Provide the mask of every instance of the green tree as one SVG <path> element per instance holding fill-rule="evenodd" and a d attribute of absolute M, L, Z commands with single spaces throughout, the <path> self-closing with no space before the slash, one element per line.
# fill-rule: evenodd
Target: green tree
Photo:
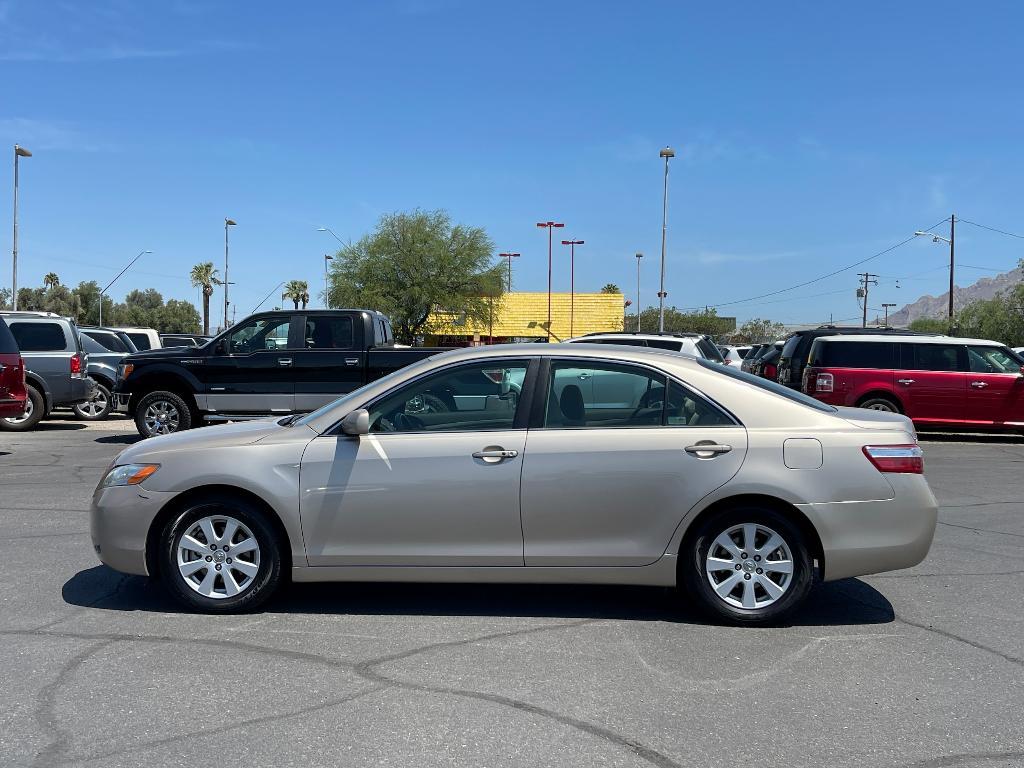
<path fill-rule="evenodd" d="M 81 303 L 78 296 L 67 287 L 56 283 L 46 290 L 43 302 L 43 310 L 76 319 L 80 316 Z"/>
<path fill-rule="evenodd" d="M 45 311 L 45 290 L 41 288 L 31 288 L 23 287 L 18 289 L 18 309 L 25 311 Z"/>
<path fill-rule="evenodd" d="M 924 333 L 947 334 L 950 332 L 950 324 L 947 318 L 938 318 L 922 317 L 912 321 L 907 328 L 912 331 Z"/>
<path fill-rule="evenodd" d="M 43 279 L 43 286 L 48 290 L 60 285 L 60 280 L 58 275 L 53 272 L 48 272 Z"/>
<path fill-rule="evenodd" d="M 194 265 L 190 273 L 190 280 L 193 287 L 201 287 L 203 296 L 202 319 L 204 336 L 209 334 L 210 299 L 214 291 L 214 286 L 223 284 L 217 275 L 218 271 L 210 261 Z"/>
<path fill-rule="evenodd" d="M 303 280 L 289 280 L 286 284 L 281 298 L 293 301 L 295 310 L 299 308 L 299 303 L 302 302 L 302 308 L 305 309 L 309 300 L 308 283 Z"/>
<path fill-rule="evenodd" d="M 775 341 L 783 337 L 786 332 L 784 324 L 766 319 L 754 318 L 745 322 L 731 338 L 734 343 L 762 343 Z"/>
<path fill-rule="evenodd" d="M 83 325 L 99 323 L 100 286 L 94 281 L 83 281 L 72 291 L 77 295 L 79 305 L 78 324 Z M 112 323 L 114 319 L 114 302 L 109 296 L 103 295 L 103 318 L 107 323 Z"/>
<path fill-rule="evenodd" d="M 971 338 L 990 339 L 1001 342 L 1009 346 L 1024 346 L 1024 282 L 1011 289 L 1004 292 L 989 300 L 981 300 L 973 302 L 964 307 L 955 317 L 955 335 Z"/>
<path fill-rule="evenodd" d="M 11 308 L 11 290 L 7 288 L 0 288 L 0 310 L 6 310 Z"/>
<path fill-rule="evenodd" d="M 696 313 L 685 313 L 674 307 L 665 307 L 665 314 L 664 331 L 669 332 L 692 332 L 713 335 L 721 335 L 734 330 L 733 322 L 729 319 L 719 317 L 714 309 Z M 659 309 L 655 307 L 649 307 L 640 313 L 641 332 L 657 332 L 659 325 Z"/>
<path fill-rule="evenodd" d="M 201 319 L 199 313 L 191 302 L 171 299 L 163 306 L 154 312 L 154 321 L 150 324 L 161 333 L 198 333 L 201 326 Z"/>
<path fill-rule="evenodd" d="M 612 283 L 607 283 L 602 287 L 600 292 L 604 294 L 621 294 L 622 292 L 616 284 Z"/>
<path fill-rule="evenodd" d="M 471 321 L 486 326 L 490 311 L 504 289 L 505 274 L 501 265 L 492 264 L 493 244 L 483 229 L 452 223 L 447 211 L 412 211 L 382 216 L 375 231 L 340 250 L 332 263 L 329 282 L 330 306 L 364 306 L 382 311 L 391 318 L 397 341 L 412 343 L 416 336 L 428 332 L 431 313 L 436 311 L 464 316 Z"/>

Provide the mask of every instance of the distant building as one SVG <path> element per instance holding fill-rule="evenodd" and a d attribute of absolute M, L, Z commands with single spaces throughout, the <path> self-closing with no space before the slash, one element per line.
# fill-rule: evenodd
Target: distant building
<path fill-rule="evenodd" d="M 428 323 L 436 331 L 423 339 L 427 345 L 461 346 L 494 343 L 503 343 L 547 339 L 548 296 L 547 292 L 512 292 L 494 300 L 492 317 L 486 323 L 476 324 L 450 314 L 432 315 Z M 552 293 L 551 298 L 551 341 L 556 342 L 588 333 L 622 331 L 624 315 L 624 296 L 620 294 L 596 293 L 576 293 L 571 303 L 568 293 Z M 573 309 L 570 327 L 570 305 Z"/>

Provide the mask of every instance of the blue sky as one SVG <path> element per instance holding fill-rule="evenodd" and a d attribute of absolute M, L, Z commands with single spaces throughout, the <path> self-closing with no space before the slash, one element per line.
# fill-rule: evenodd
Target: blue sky
<path fill-rule="evenodd" d="M 168 297 L 196 299 L 185 276 L 193 263 L 223 260 L 223 218 L 232 216 L 232 297 L 240 318 L 280 281 L 299 277 L 321 289 L 323 254 L 337 244 L 317 226 L 329 226 L 344 239 L 358 239 L 385 211 L 445 207 L 456 221 L 485 227 L 499 249 L 522 252 L 514 267 L 517 290 L 546 290 L 546 237 L 535 221 L 565 221 L 564 235 L 587 240 L 577 252 L 577 289 L 594 290 L 613 281 L 634 297 L 636 251 L 644 252 L 643 304 L 655 303 L 661 217 L 661 145 L 678 151 L 671 169 L 667 272 L 668 303 L 683 307 L 734 301 L 794 285 L 870 255 L 951 214 L 1002 229 L 1023 231 L 1024 70 L 1019 43 L 1024 7 L 1016 3 L 677 3 L 488 3 L 453 0 L 276 3 L 0 0 L 0 144 L 22 143 L 35 153 L 22 164 L 19 285 L 36 285 L 52 269 L 68 284 L 91 278 L 103 284 L 141 249 L 153 249 L 111 291 L 119 300 L 130 288 L 156 286 Z M 802 323 L 857 315 L 855 269 L 804 288 L 720 309 L 721 313 Z M 871 306 L 944 292 L 946 249 L 920 238 L 868 264 L 883 277 Z M 958 262 L 1007 270 L 1024 254 L 1024 242 L 965 225 L 958 228 Z M 7 159 L 0 170 L 0 218 L 10 226 L 12 170 Z M 555 288 L 568 290 L 568 253 L 556 251 Z M 9 242 L 0 261 L 0 282 L 10 283 Z M 993 273 L 964 267 L 958 285 Z"/>

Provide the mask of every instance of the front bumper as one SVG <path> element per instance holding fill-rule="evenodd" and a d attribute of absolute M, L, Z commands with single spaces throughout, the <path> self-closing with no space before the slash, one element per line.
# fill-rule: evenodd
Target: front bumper
<path fill-rule="evenodd" d="M 917 565 L 927 556 L 933 539 L 937 521 L 937 503 L 924 477 L 910 474 L 886 474 L 895 492 L 894 497 L 887 500 L 804 504 L 799 507 L 811 520 L 820 536 L 824 553 L 824 580 L 833 580 L 907 568 Z"/>
<path fill-rule="evenodd" d="M 97 488 L 93 495 L 90 511 L 90 532 L 94 550 L 103 563 L 116 570 L 129 574 L 148 575 L 146 560 L 146 547 L 149 531 L 155 517 L 168 501 L 175 497 L 175 493 L 150 491 L 139 485 Z"/>

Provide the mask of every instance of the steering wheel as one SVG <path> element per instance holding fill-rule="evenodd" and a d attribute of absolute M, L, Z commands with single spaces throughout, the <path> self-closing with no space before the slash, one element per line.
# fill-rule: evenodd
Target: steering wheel
<path fill-rule="evenodd" d="M 421 431 L 425 430 L 425 425 L 423 421 L 416 416 L 407 414 L 398 410 L 394 415 L 393 431 Z"/>

